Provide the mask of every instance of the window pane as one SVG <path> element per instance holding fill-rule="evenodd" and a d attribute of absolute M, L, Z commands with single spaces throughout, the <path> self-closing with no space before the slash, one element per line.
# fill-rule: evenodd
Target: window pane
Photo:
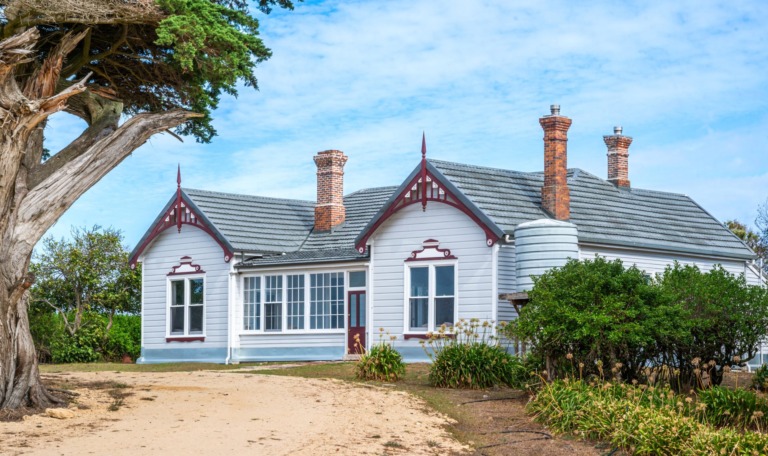
<path fill-rule="evenodd" d="M 171 302 L 172 305 L 184 305 L 184 280 L 180 280 L 176 281 L 171 281 L 171 291 L 172 295 Z"/>
<path fill-rule="evenodd" d="M 349 287 L 366 287 L 366 275 L 365 271 L 355 271 L 349 273 Z"/>
<path fill-rule="evenodd" d="M 189 334 L 203 334 L 203 305 L 193 305 L 189 307 L 189 316 L 190 320 L 189 329 Z"/>
<path fill-rule="evenodd" d="M 170 310 L 171 328 L 171 334 L 184 334 L 184 306 L 172 306 Z"/>
<path fill-rule="evenodd" d="M 287 276 L 287 329 L 304 329 L 304 274 L 300 275 L 291 275 Z"/>
<path fill-rule="evenodd" d="M 265 330 L 270 331 L 277 331 L 281 330 L 282 304 L 280 303 L 265 303 Z"/>
<path fill-rule="evenodd" d="M 190 304 L 203 304 L 204 300 L 204 280 L 201 278 L 197 279 L 189 279 L 190 287 Z"/>
<path fill-rule="evenodd" d="M 360 316 L 359 317 L 359 326 L 361 327 L 365 327 L 366 325 L 366 315 L 365 304 L 366 306 L 365 294 L 360 294 L 359 297 L 359 305 L 360 303 L 359 312 Z"/>
<path fill-rule="evenodd" d="M 272 331 L 278 331 L 282 329 L 282 276 L 265 276 L 264 304 L 265 314 L 265 330 Z"/>
<path fill-rule="evenodd" d="M 244 316 L 243 327 L 244 330 L 256 330 L 260 329 L 260 325 L 261 281 L 261 277 L 246 277 L 244 280 L 244 305 L 243 312 Z"/>
<path fill-rule="evenodd" d="M 310 329 L 338 329 L 344 327 L 344 272 L 338 272 L 334 273 L 310 274 Z"/>
<path fill-rule="evenodd" d="M 349 304 L 350 314 L 350 327 L 358 327 L 359 325 L 357 319 L 357 310 L 358 306 L 357 301 L 358 303 L 357 295 L 353 294 L 350 294 Z"/>
<path fill-rule="evenodd" d="M 454 297 L 448 298 L 435 298 L 435 324 L 436 328 L 443 324 L 450 326 L 454 324 Z"/>
<path fill-rule="evenodd" d="M 410 297 L 424 297 L 428 296 L 428 268 L 426 267 L 410 268 Z"/>
<path fill-rule="evenodd" d="M 410 330 L 426 330 L 428 323 L 428 298 L 410 298 Z"/>
<path fill-rule="evenodd" d="M 435 268 L 436 290 L 436 296 L 454 296 L 454 266 L 439 266 Z"/>

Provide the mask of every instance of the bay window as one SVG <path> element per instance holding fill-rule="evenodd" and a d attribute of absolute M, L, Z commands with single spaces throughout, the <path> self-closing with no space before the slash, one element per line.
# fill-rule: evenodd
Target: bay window
<path fill-rule="evenodd" d="M 407 299 L 407 331 L 420 332 L 434 331 L 443 324 L 450 326 L 455 323 L 456 307 L 456 264 L 429 264 L 407 267 L 407 288 L 408 292 Z"/>
<path fill-rule="evenodd" d="M 340 330 L 345 328 L 345 272 L 323 272 L 317 273 L 252 276 L 243 277 L 242 287 L 243 293 L 243 331 L 271 331 L 324 330 Z"/>

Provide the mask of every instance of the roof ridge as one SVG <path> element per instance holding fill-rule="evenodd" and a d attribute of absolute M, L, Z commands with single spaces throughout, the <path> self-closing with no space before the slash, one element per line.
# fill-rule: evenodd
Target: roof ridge
<path fill-rule="evenodd" d="M 186 193 L 193 192 L 206 194 L 215 196 L 230 197 L 238 199 L 261 200 L 266 200 L 280 202 L 289 202 L 310 204 L 314 205 L 316 201 L 298 199 L 282 198 L 257 195 L 212 191 L 211 190 L 195 189 L 182 187 L 182 191 Z"/>
<path fill-rule="evenodd" d="M 469 164 L 449 161 L 430 158 L 428 158 L 427 161 L 432 163 L 452 165 L 456 165 L 467 168 L 486 170 L 501 171 L 507 173 L 522 175 L 527 175 L 539 173 L 540 174 L 543 172 L 530 172 L 514 170 L 511 169 L 486 166 Z"/>
<path fill-rule="evenodd" d="M 359 189 L 352 192 L 343 196 L 346 198 L 355 195 L 359 193 L 371 191 L 382 191 L 391 189 L 395 189 L 399 186 L 396 185 L 392 185 L 394 186 L 390 186 L 372 187 Z"/>

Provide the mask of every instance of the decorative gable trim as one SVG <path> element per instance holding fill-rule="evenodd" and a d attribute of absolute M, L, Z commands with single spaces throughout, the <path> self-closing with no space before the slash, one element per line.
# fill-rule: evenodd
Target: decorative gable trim
<path fill-rule="evenodd" d="M 457 257 L 451 254 L 450 249 L 443 249 L 439 248 L 439 241 L 434 239 L 428 239 L 423 242 L 423 249 L 412 251 L 410 256 L 405 262 L 431 260 L 440 260 L 457 259 Z"/>
<path fill-rule="evenodd" d="M 228 262 L 233 258 L 234 252 L 222 236 L 182 190 L 180 186 L 181 180 L 179 171 L 177 178 L 177 191 L 175 197 L 168 203 L 163 211 L 132 253 L 129 262 L 131 269 L 135 268 L 140 256 L 153 240 L 165 230 L 175 226 L 180 234 L 183 225 L 190 225 L 202 230 L 218 243 L 224 254 L 224 261 Z"/>
<path fill-rule="evenodd" d="M 167 274 L 169 276 L 174 275 L 197 274 L 204 274 L 205 272 L 200 265 L 194 264 L 192 262 L 192 258 L 188 256 L 183 256 L 180 260 L 180 264 L 171 268 L 171 272 Z"/>
<path fill-rule="evenodd" d="M 400 210 L 410 205 L 420 203 L 425 211 L 428 202 L 432 201 L 447 204 L 454 207 L 464 213 L 478 225 L 485 233 L 487 246 L 493 246 L 504 234 L 503 230 L 496 225 L 471 202 L 436 169 L 426 161 L 426 146 L 423 138 L 422 149 L 422 160 L 420 165 L 400 188 L 396 194 L 369 223 L 356 239 L 355 247 L 360 254 L 365 253 L 367 242 L 376 230 L 388 219 Z"/>

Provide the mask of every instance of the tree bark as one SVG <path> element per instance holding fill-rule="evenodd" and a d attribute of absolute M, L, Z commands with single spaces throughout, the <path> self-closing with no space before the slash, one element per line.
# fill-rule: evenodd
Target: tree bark
<path fill-rule="evenodd" d="M 29 76 L 21 83 L 15 73 L 16 66 L 25 64 L 38 38 L 37 29 L 31 29 L 0 42 L 0 409 L 10 409 L 24 406 L 45 407 L 58 403 L 58 399 L 49 394 L 41 383 L 28 318 L 28 290 L 35 278 L 28 275 L 28 268 L 34 247 L 44 234 L 76 200 L 151 136 L 179 125 L 197 114 L 181 110 L 139 114 L 119 125 L 122 103 L 101 98 L 87 90 L 86 80 L 72 84 L 57 93 L 52 78 L 57 78 L 64 60 L 54 52 L 41 69 Z M 88 110 L 79 112 L 88 123 L 88 129 L 78 138 L 47 162 L 40 163 L 44 125 L 48 116 L 63 109 L 72 110 L 66 103 L 76 96 Z M 83 36 L 65 36 L 64 51 Z M 30 81 L 31 76 L 45 80 Z"/>

